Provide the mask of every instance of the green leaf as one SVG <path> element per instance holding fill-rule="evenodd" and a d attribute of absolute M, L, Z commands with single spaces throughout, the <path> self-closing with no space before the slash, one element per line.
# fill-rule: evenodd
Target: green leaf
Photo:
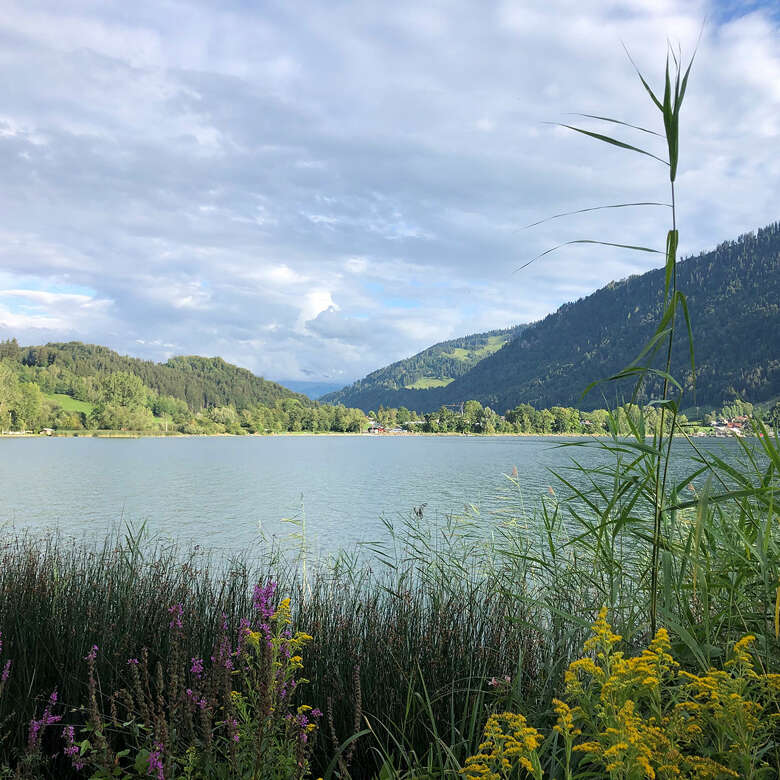
<path fill-rule="evenodd" d="M 654 93 L 633 60 L 627 47 L 623 44 L 624 49 L 628 58 L 635 70 L 642 84 L 659 110 L 663 112 L 663 106 Z"/>
<path fill-rule="evenodd" d="M 566 246 L 578 244 L 588 244 L 608 246 L 613 247 L 658 254 L 665 254 L 659 250 L 639 246 L 593 240 L 579 239 L 565 242 L 543 252 L 521 266 L 514 271 L 515 273 L 527 267 L 535 261 L 557 250 Z"/>
<path fill-rule="evenodd" d="M 611 118 L 583 113 L 574 113 L 571 115 L 589 118 L 612 123 L 624 126 L 663 138 L 664 136 L 658 132 L 629 123 Z"/>
<path fill-rule="evenodd" d="M 648 156 L 666 165 L 670 165 L 667 161 L 650 152 L 605 135 L 597 133 L 573 126 L 557 122 L 558 126 L 563 127 L 609 144 Z"/>
<path fill-rule="evenodd" d="M 134 764 L 136 771 L 142 774 L 148 773 L 150 752 L 146 749 L 140 749 L 137 755 Z"/>
<path fill-rule="evenodd" d="M 677 301 L 683 309 L 684 319 L 686 323 L 688 339 L 690 360 L 693 377 L 694 386 L 695 388 L 695 368 L 694 345 L 693 333 L 689 313 L 686 296 L 682 293 L 678 291 L 676 294 Z"/>
<path fill-rule="evenodd" d="M 665 276 L 665 297 L 668 296 L 672 280 L 674 276 L 676 265 L 676 255 L 679 237 L 677 230 L 671 230 L 667 232 L 666 253 Z"/>
<path fill-rule="evenodd" d="M 662 206 L 672 208 L 671 204 L 662 202 L 637 202 L 631 203 L 614 204 L 596 207 L 585 208 L 556 214 L 525 226 L 521 229 L 527 229 L 547 222 L 559 218 L 589 212 L 600 210 L 642 206 Z"/>

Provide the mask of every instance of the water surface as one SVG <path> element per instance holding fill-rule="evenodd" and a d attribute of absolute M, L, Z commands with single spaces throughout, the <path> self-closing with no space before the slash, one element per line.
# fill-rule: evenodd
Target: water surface
<path fill-rule="evenodd" d="M 281 519 L 305 516 L 307 539 L 321 553 L 384 537 L 382 517 L 395 520 L 424 505 L 424 517 L 434 520 L 477 510 L 486 528 L 510 514 L 522 515 L 557 483 L 549 470 L 566 467 L 573 457 L 592 465 L 601 459 L 593 451 L 559 447 L 561 439 L 545 437 L 452 437 L 292 436 L 282 437 L 147 438 L 143 439 L 58 438 L 0 439 L 0 527 L 37 530 L 56 528 L 69 535 L 103 540 L 107 531 L 124 522 L 136 525 L 145 520 L 151 533 L 226 551 L 245 550 L 256 544 L 260 533 L 284 538 L 297 529 Z M 739 448 L 733 440 L 697 440 L 698 445 L 734 456 Z M 506 477 L 517 470 L 519 489 Z"/>

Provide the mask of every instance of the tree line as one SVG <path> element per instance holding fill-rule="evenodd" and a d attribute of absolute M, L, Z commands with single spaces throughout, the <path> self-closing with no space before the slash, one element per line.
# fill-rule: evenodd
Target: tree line
<path fill-rule="evenodd" d="M 71 431 L 110 430 L 154 433 L 217 434 L 255 434 L 297 432 L 360 432 L 368 429 L 371 419 L 386 428 L 399 428 L 408 432 L 489 434 L 502 433 L 544 434 L 604 434 L 612 431 L 627 436 L 634 426 L 644 425 L 649 432 L 659 423 L 656 407 L 626 404 L 609 411 L 602 409 L 584 411 L 574 407 L 556 406 L 538 409 L 524 402 L 502 414 L 474 399 L 459 405 L 442 406 L 438 410 L 422 414 L 404 407 L 379 409 L 366 415 L 363 410 L 302 400 L 296 395 L 241 407 L 233 403 L 214 404 L 193 410 L 186 400 L 151 389 L 135 374 L 120 369 L 82 377 L 57 364 L 31 367 L 9 357 L 0 357 L 0 431 L 39 431 L 45 428 Z M 704 416 L 703 424 L 755 413 L 752 404 L 736 400 Z M 780 425 L 780 403 L 762 413 L 769 425 Z M 0 353 L 7 348 L 9 342 L 1 342 Z M 679 418 L 682 425 L 689 424 L 684 415 Z"/>
<path fill-rule="evenodd" d="M 194 411 L 180 398 L 160 394 L 145 385 L 138 376 L 122 370 L 84 378 L 78 384 L 81 398 L 76 397 L 71 386 L 48 382 L 42 387 L 28 378 L 25 372 L 17 372 L 12 361 L 0 359 L 0 431 L 40 431 L 44 429 L 75 431 L 119 430 L 152 433 L 220 434 L 275 433 L 304 431 L 315 432 L 360 432 L 368 427 L 367 417 L 361 410 L 302 402 L 298 397 L 279 398 L 271 403 L 250 405 L 239 409 L 234 404 L 213 405 Z M 51 374 L 43 373 L 44 378 L 52 378 Z"/>

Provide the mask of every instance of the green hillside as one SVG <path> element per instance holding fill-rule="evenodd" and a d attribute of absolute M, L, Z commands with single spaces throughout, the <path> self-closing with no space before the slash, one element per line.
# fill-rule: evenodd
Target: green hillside
<path fill-rule="evenodd" d="M 292 432 L 361 432 L 368 424 L 362 410 L 320 404 L 218 358 L 176 357 L 162 364 L 125 357 L 107 348 L 74 342 L 22 348 L 14 338 L 0 342 L 0 432 L 37 432 L 50 427 L 55 433 L 98 435 L 102 432 L 125 434 L 258 434 Z"/>
<path fill-rule="evenodd" d="M 42 395 L 45 400 L 67 412 L 74 412 L 88 414 L 93 410 L 94 404 L 76 399 L 69 395 L 61 393 L 43 393 Z"/>
<path fill-rule="evenodd" d="M 583 400 L 580 393 L 595 378 L 609 376 L 628 364 L 650 336 L 660 317 L 664 280 L 662 268 L 612 283 L 585 298 L 562 306 L 554 313 L 527 328 L 498 351 L 480 361 L 445 387 L 413 390 L 368 382 L 400 364 L 377 371 L 338 394 L 340 402 L 366 409 L 392 405 L 429 412 L 444 404 L 475 399 L 501 412 L 527 402 L 540 409 L 560 405 L 590 409 L 604 405 L 598 388 Z M 717 408 L 737 397 L 753 403 L 766 402 L 780 392 L 780 222 L 678 263 L 678 286 L 687 297 L 694 331 L 697 369 L 695 404 Z M 690 385 L 691 379 L 681 360 L 675 371 Z M 610 384 L 608 402 L 622 402 Z M 644 397 L 654 396 L 658 388 L 648 387 Z M 624 385 L 618 392 L 630 395 L 630 386 Z M 685 355 L 685 346 L 681 342 L 678 354 Z M 694 395 L 688 392 L 688 403 L 694 403 Z"/>
<path fill-rule="evenodd" d="M 413 398 L 418 392 L 445 387 L 465 374 L 481 361 L 498 351 L 527 327 L 520 325 L 510 329 L 490 331 L 438 343 L 409 358 L 398 361 L 386 367 L 373 372 L 363 379 L 339 391 L 325 395 L 320 400 L 327 403 L 350 403 L 366 410 L 394 404 L 384 400 L 397 394 L 405 396 L 409 390 Z"/>
<path fill-rule="evenodd" d="M 11 358 L 20 365 L 22 377 L 39 385 L 44 392 L 65 394 L 88 401 L 92 400 L 90 387 L 99 376 L 121 371 L 136 375 L 145 386 L 157 394 L 182 400 L 194 411 L 214 406 L 233 406 L 239 411 L 258 404 L 271 404 L 287 398 L 296 398 L 304 405 L 312 405 L 311 400 L 280 385 L 256 376 L 249 371 L 226 362 L 222 359 L 191 356 L 174 357 L 165 363 L 157 363 L 120 355 L 107 347 L 73 342 L 21 347 L 9 342 L 3 346 L 1 357 Z"/>

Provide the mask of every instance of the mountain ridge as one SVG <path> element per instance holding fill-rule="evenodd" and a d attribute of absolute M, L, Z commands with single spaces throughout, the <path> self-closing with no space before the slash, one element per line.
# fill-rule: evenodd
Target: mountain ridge
<path fill-rule="evenodd" d="M 632 362 L 659 322 L 663 298 L 664 270 L 660 268 L 612 282 L 577 301 L 566 303 L 543 319 L 527 327 L 495 353 L 484 358 L 445 387 L 422 390 L 401 389 L 366 392 L 359 381 L 337 395 L 340 402 L 363 409 L 404 406 L 424 413 L 445 404 L 475 399 L 501 412 L 527 402 L 538 408 L 560 405 L 591 409 L 604 404 L 597 392 L 583 399 L 582 391 L 593 380 L 608 377 Z M 718 406 L 737 397 L 757 403 L 780 393 L 780 221 L 677 263 L 678 287 L 687 297 L 693 325 L 696 360 L 696 388 L 689 400 L 703 406 Z M 631 384 L 608 386 L 618 404 L 631 395 Z M 673 368 L 693 390 L 690 373 L 681 357 Z M 680 333 L 675 353 L 685 355 L 684 334 Z M 645 399 L 658 394 L 651 381 L 644 394 Z"/>
<path fill-rule="evenodd" d="M 319 399 L 322 403 L 343 403 L 343 397 L 360 396 L 371 407 L 371 399 L 378 394 L 396 391 L 407 391 L 412 394 L 426 388 L 445 387 L 466 373 L 478 363 L 503 348 L 510 341 L 518 336 L 528 325 L 522 324 L 510 328 L 493 330 L 439 342 L 407 358 L 402 359 L 372 372 L 365 377 L 338 391 L 326 394 Z M 373 408 L 383 404 L 377 403 Z"/>
<path fill-rule="evenodd" d="M 184 401 L 192 411 L 218 406 L 232 405 L 239 411 L 257 404 L 272 404 L 278 400 L 294 398 L 304 406 L 314 405 L 312 400 L 277 383 L 257 376 L 247 369 L 229 363 L 220 357 L 176 356 L 160 363 L 124 355 L 104 346 L 79 342 L 50 342 L 44 345 L 21 346 L 14 341 L 3 342 L 0 358 L 10 358 L 20 364 L 31 380 L 43 371 L 59 373 L 60 391 L 79 396 L 78 385 L 103 374 L 122 371 L 135 375 L 149 388 L 162 396 L 168 396 Z"/>

